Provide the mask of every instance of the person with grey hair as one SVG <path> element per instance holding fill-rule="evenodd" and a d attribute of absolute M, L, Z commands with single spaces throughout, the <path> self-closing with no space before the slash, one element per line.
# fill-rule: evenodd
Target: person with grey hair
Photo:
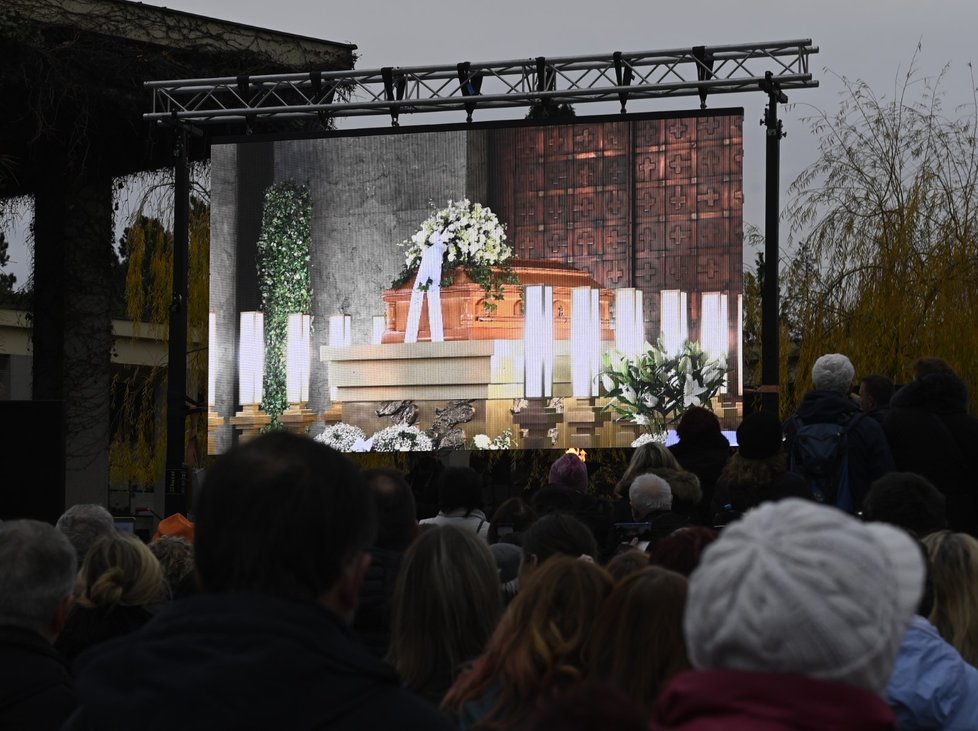
<path fill-rule="evenodd" d="M 48 523 L 32 520 L 13 520 L 0 524 L 0 729 L 57 729 L 71 715 L 77 704 L 69 668 L 52 644 L 58 635 L 70 611 L 76 574 L 75 551 L 65 536 Z"/>
<path fill-rule="evenodd" d="M 60 516 L 55 527 L 66 536 L 76 551 L 76 567 L 80 568 L 90 548 L 99 537 L 115 531 L 114 517 L 103 505 L 86 503 L 71 506 Z"/>
<path fill-rule="evenodd" d="M 796 411 L 784 424 L 785 447 L 789 457 L 789 469 L 811 479 L 799 457 L 802 441 L 798 437 L 816 430 L 825 433 L 833 430 L 842 435 L 839 440 L 842 445 L 836 457 L 834 465 L 813 489 L 813 498 L 856 514 L 861 511 L 863 501 L 873 481 L 896 468 L 884 431 L 879 423 L 865 416 L 858 403 L 851 395 L 856 370 L 849 358 L 839 353 L 831 353 L 818 357 L 812 369 L 813 389 L 806 394 Z"/>
<path fill-rule="evenodd" d="M 658 539 L 669 535 L 675 530 L 688 524 L 688 520 L 682 515 L 672 511 L 674 495 L 669 482 L 659 475 L 648 473 L 637 476 L 629 487 L 628 494 L 635 535 L 630 541 L 628 533 L 630 529 L 622 524 L 618 524 L 617 539 L 624 545 L 634 546 L 644 551 L 650 550 Z"/>
<path fill-rule="evenodd" d="M 640 520 L 654 511 L 663 511 L 671 509 L 673 497 L 669 483 L 659 476 L 652 474 L 646 474 L 637 476 L 629 488 L 629 499 L 634 520 Z"/>

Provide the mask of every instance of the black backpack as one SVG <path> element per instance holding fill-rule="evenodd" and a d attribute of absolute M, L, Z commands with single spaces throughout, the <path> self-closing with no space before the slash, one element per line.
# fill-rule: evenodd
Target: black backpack
<path fill-rule="evenodd" d="M 805 423 L 796 414 L 788 420 L 796 427 L 789 455 L 789 470 L 804 477 L 808 483 L 813 499 L 819 502 L 835 506 L 849 513 L 854 513 L 856 508 L 849 479 L 848 459 L 849 443 L 848 433 L 865 414 L 858 412 L 839 422 L 815 423 Z"/>

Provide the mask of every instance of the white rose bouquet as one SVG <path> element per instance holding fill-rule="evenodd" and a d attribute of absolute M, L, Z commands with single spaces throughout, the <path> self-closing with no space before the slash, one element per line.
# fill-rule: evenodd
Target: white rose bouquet
<path fill-rule="evenodd" d="M 331 447 L 339 451 L 346 452 L 354 451 L 354 445 L 366 438 L 365 432 L 357 426 L 342 422 L 328 426 L 318 435 L 314 439 Z"/>
<path fill-rule="evenodd" d="M 504 450 L 512 448 L 513 444 L 513 434 L 511 429 L 507 429 L 495 438 L 491 438 L 486 434 L 476 434 L 471 441 L 470 448 L 474 450 Z"/>
<path fill-rule="evenodd" d="M 505 226 L 490 208 L 464 198 L 460 201 L 449 200 L 447 207 L 436 211 L 423 222 L 415 234 L 400 244 L 405 250 L 404 268 L 392 285 L 396 287 L 404 283 L 419 269 L 425 250 L 437 243 L 444 244 L 441 287 L 452 285 L 454 269 L 461 266 L 471 278 L 486 290 L 485 308 L 489 313 L 497 307 L 493 302 L 502 299 L 502 284 L 518 282 L 506 262 L 513 256 L 513 250 L 506 242 Z M 419 284 L 419 289 L 426 290 L 431 280 Z"/>
<path fill-rule="evenodd" d="M 378 452 L 429 451 L 433 450 L 434 446 L 433 441 L 429 435 L 413 425 L 396 424 L 376 432 L 371 438 L 372 450 Z"/>

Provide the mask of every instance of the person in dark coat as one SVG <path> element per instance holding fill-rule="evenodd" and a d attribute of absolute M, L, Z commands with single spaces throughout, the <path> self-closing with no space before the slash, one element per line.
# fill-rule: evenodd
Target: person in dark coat
<path fill-rule="evenodd" d="M 691 516 L 694 522 L 703 525 L 712 525 L 712 516 L 710 508 L 716 483 L 732 452 L 729 440 L 723 435 L 720 422 L 716 414 L 704 407 L 690 407 L 683 415 L 676 426 L 677 442 L 668 448 L 678 461 L 682 468 L 697 475 L 702 493 L 702 499 Z"/>
<path fill-rule="evenodd" d="M 81 729 L 326 729 L 451 728 L 449 723 L 433 706 L 401 687 L 393 668 L 374 657 L 350 629 L 376 528 L 373 500 L 358 468 L 344 455 L 307 437 L 276 430 L 256 437 L 221 455 L 209 470 L 196 515 L 195 550 L 201 592 L 166 606 L 139 631 L 88 650 L 75 664 L 76 684 L 81 706 L 64 727 L 66 731 Z"/>
<path fill-rule="evenodd" d="M 806 393 L 795 414 L 801 423 L 846 423 L 855 418 L 848 433 L 848 478 L 855 512 L 859 511 L 872 482 L 883 475 L 896 469 L 888 442 L 882 427 L 873 419 L 864 417 L 858 404 L 850 395 L 855 371 L 850 359 L 838 352 L 818 357 L 812 369 L 813 390 Z M 785 424 L 785 446 L 789 455 L 798 428 L 796 420 L 790 418 Z"/>
<path fill-rule="evenodd" d="M 390 617 L 394 588 L 404 554 L 417 536 L 419 532 L 414 495 L 404 473 L 393 468 L 375 468 L 364 471 L 364 477 L 374 497 L 378 518 L 377 536 L 370 550 L 371 561 L 360 589 L 359 602 L 353 628 L 376 657 L 383 658 L 388 652 L 390 640 Z"/>
<path fill-rule="evenodd" d="M 47 523 L 31 520 L 14 520 L 0 523 L 0 729 L 57 730 L 76 708 L 77 702 L 68 665 L 52 645 L 70 611 L 76 573 L 76 552 L 66 536 Z"/>
<path fill-rule="evenodd" d="M 894 383 L 889 377 L 878 374 L 871 374 L 860 379 L 858 395 L 860 408 L 870 417 L 882 425 L 889 410 L 890 401 L 894 392 Z"/>
<path fill-rule="evenodd" d="M 914 368 L 914 380 L 896 391 L 883 425 L 898 470 L 925 475 L 945 496 L 949 527 L 953 530 L 978 536 L 978 464 L 974 455 L 978 439 L 978 418 L 967 412 L 968 394 L 966 385 L 943 360 L 929 358 L 916 361 Z"/>
<path fill-rule="evenodd" d="M 736 430 L 738 444 L 737 451 L 726 464 L 715 489 L 712 507 L 715 526 L 722 526 L 735 520 L 748 510 L 766 502 L 771 502 L 790 497 L 811 499 L 811 494 L 805 479 L 787 470 L 787 460 L 782 441 L 782 422 L 772 412 L 760 411 L 747 415 Z"/>

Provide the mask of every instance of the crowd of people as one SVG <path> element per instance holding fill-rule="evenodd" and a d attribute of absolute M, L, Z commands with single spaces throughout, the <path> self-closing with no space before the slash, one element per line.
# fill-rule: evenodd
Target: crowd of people
<path fill-rule="evenodd" d="M 585 462 L 572 452 L 554 459 L 546 488 L 484 504 L 486 477 L 470 467 L 445 468 L 435 482 L 437 495 L 425 516 L 407 474 L 391 468 L 361 470 L 349 458 L 312 439 L 283 432 L 263 433 L 220 456 L 208 472 L 192 523 L 179 515 L 148 541 L 117 531 L 111 515 L 99 505 L 73 505 L 55 525 L 26 519 L 0 522 L 0 729 L 19 729 L 511 729 L 759 730 L 978 729 L 978 502 L 969 449 L 978 443 L 978 418 L 968 415 L 965 386 L 943 360 L 919 360 L 913 382 L 896 389 L 888 379 L 871 375 L 856 383 L 850 359 L 831 353 L 815 362 L 812 390 L 788 421 L 763 411 L 744 417 L 731 446 L 712 411 L 694 406 L 677 424 L 678 443 L 638 446 L 611 495 L 594 495 Z M 817 455 L 832 456 L 832 471 L 814 469 Z"/>

